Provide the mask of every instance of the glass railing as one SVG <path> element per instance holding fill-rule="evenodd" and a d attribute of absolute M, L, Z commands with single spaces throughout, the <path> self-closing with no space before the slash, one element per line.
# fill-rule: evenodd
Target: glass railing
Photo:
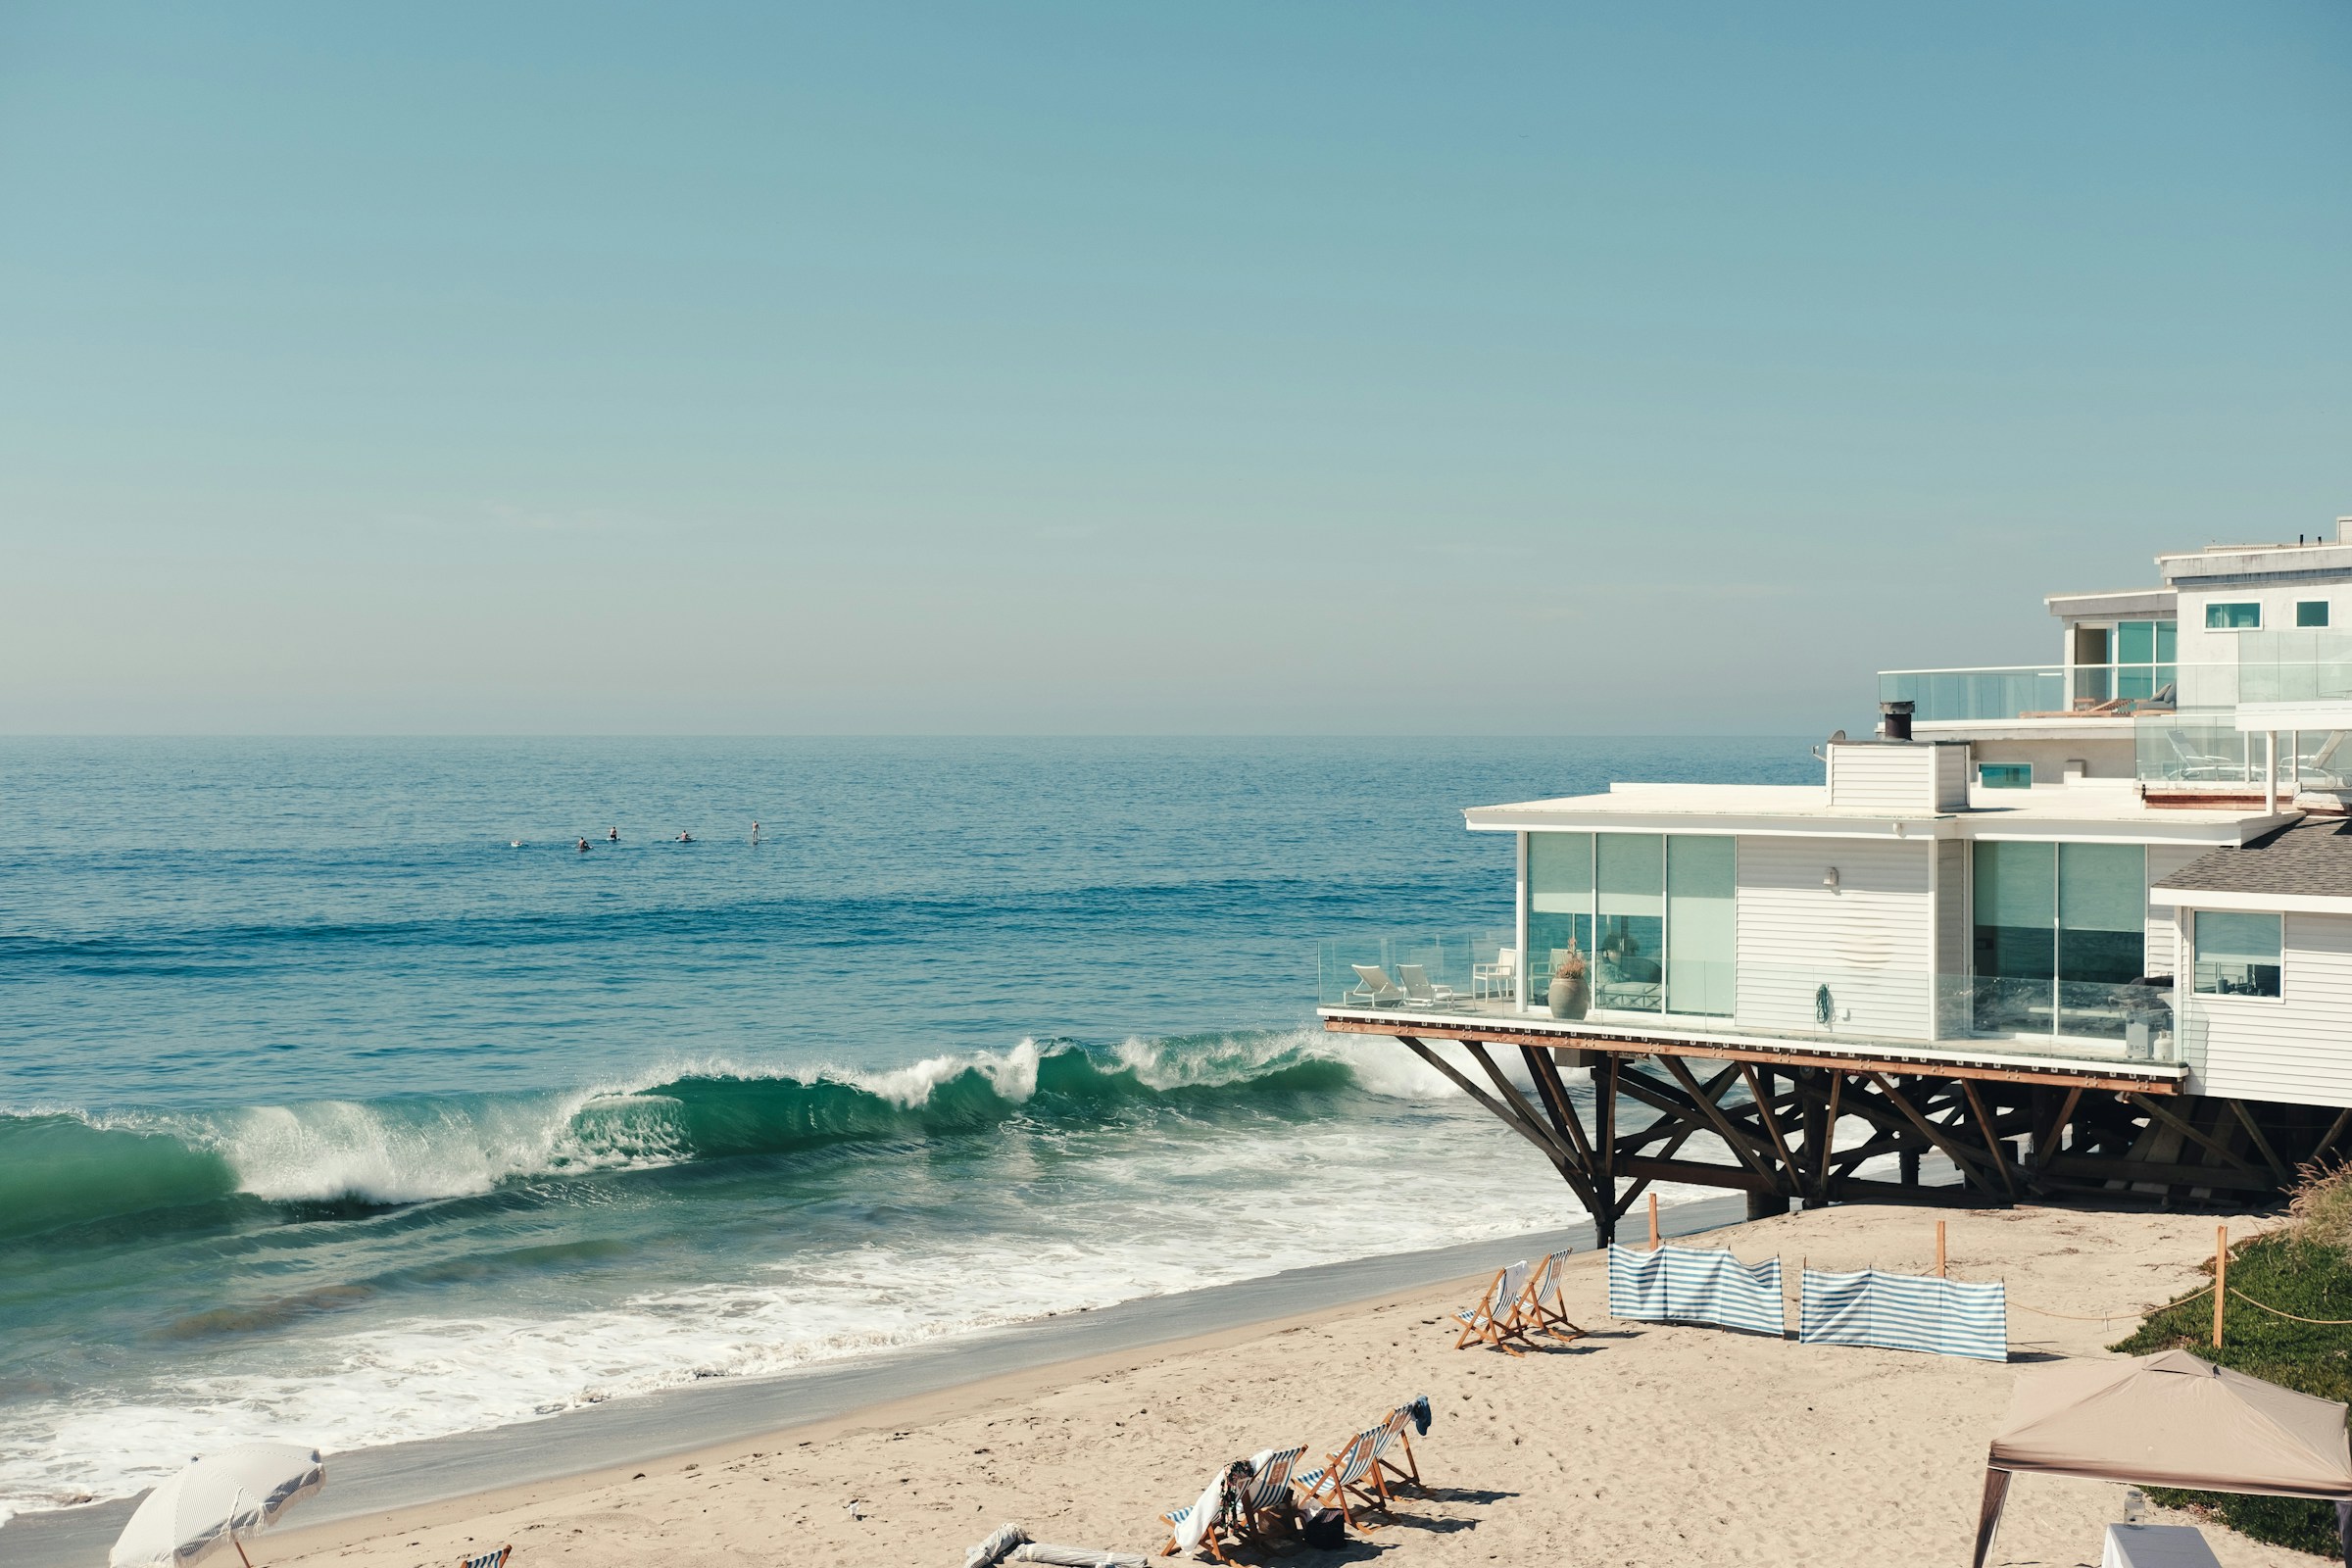
<path fill-rule="evenodd" d="M 2352 633 L 2241 633 L 2236 662 L 2152 665 L 2079 666 L 2025 666 L 1880 671 L 1879 700 L 1912 702 L 1915 723 L 1985 722 L 2024 717 L 2135 717 L 2144 714 L 2219 710 L 2225 723 L 2238 703 L 2352 701 Z"/>
<path fill-rule="evenodd" d="M 2063 667 L 2004 666 L 1965 669 L 1881 671 L 1879 675 L 1879 700 L 1913 702 L 1915 722 L 1986 721 L 2013 718 L 2027 712 L 2063 711 L 2069 708 L 2068 675 Z"/>
<path fill-rule="evenodd" d="M 1668 956 L 1657 983 L 1642 985 L 1597 960 L 1554 994 L 1549 973 L 1529 976 L 1527 1010 L 1519 1008 L 1509 932 L 1330 939 L 1321 944 L 1321 1006 L 1489 1018 L 1535 1016 L 1611 1024 L 1673 1034 L 1723 1034 L 1819 1043 L 1839 1040 L 1884 1047 L 1966 1047 L 1976 1053 L 2170 1062 L 2177 1059 L 2170 985 L 1931 974 L 1897 967 L 1737 965 L 1729 974 L 1690 979 Z M 1726 1009 L 1701 1013 L 1676 1009 L 1677 983 Z"/>

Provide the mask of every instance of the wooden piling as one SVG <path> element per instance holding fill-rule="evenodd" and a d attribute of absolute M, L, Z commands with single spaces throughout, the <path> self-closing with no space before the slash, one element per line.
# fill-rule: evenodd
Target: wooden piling
<path fill-rule="evenodd" d="M 1656 1195 L 1653 1191 L 1647 1197 L 1648 1234 L 1649 1248 L 1653 1252 L 1660 1248 L 1658 1217 L 1658 1202 Z"/>
<path fill-rule="evenodd" d="M 1938 1220 L 1936 1225 L 1936 1273 L 1938 1278 L 1947 1277 L 1946 1229 L 1946 1221 Z"/>
<path fill-rule="evenodd" d="M 2216 1232 L 2216 1243 L 2212 1337 L 2212 1347 L 2218 1350 L 2223 1346 L 2227 1285 L 2228 1229 L 2226 1225 L 2219 1225 Z"/>

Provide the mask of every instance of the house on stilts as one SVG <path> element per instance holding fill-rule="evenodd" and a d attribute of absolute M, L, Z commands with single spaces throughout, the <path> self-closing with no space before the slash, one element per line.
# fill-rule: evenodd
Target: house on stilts
<path fill-rule="evenodd" d="M 1989 1203 L 2067 1197 L 2238 1204 L 2279 1192 L 2302 1163 L 2352 1150 L 2352 518 L 2330 543 L 2227 546 L 2156 558 L 2160 587 L 2048 597 L 2062 655 L 2046 666 L 1882 672 L 1878 736 L 1818 746 L 1823 782 L 1799 787 L 1614 783 L 1606 793 L 1472 808 L 1467 827 L 1516 840 L 1515 922 L 1488 933 L 1325 942 L 1319 1013 L 1326 1030 L 1392 1036 L 1429 1060 L 1549 1158 L 1608 1238 L 1647 1185 L 1662 1180 L 1745 1190 L 1752 1215 L 1837 1200 Z"/>

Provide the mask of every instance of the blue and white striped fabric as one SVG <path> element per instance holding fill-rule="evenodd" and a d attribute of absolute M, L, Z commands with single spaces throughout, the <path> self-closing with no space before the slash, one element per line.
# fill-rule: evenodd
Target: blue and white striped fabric
<path fill-rule="evenodd" d="M 1801 1342 L 1858 1345 L 2003 1361 L 2007 1359 L 2005 1285 L 1866 1271 L 1831 1274 L 1807 1269 L 1802 1276 L 1799 1337 Z"/>
<path fill-rule="evenodd" d="M 1777 1336 L 1786 1332 L 1781 1262 L 1777 1256 L 1754 1264 L 1742 1264 L 1727 1250 L 1662 1247 L 1653 1251 L 1611 1246 L 1609 1261 L 1609 1313 L 1620 1319 L 1709 1323 Z"/>

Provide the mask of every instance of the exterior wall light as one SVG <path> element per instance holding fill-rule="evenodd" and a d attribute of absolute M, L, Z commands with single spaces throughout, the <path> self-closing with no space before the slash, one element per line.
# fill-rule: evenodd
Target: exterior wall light
<path fill-rule="evenodd" d="M 1835 893 L 1839 891 L 1840 881 L 1838 869 L 1835 866 L 1831 866 L 1826 869 L 1823 878 L 1823 886 Z"/>

